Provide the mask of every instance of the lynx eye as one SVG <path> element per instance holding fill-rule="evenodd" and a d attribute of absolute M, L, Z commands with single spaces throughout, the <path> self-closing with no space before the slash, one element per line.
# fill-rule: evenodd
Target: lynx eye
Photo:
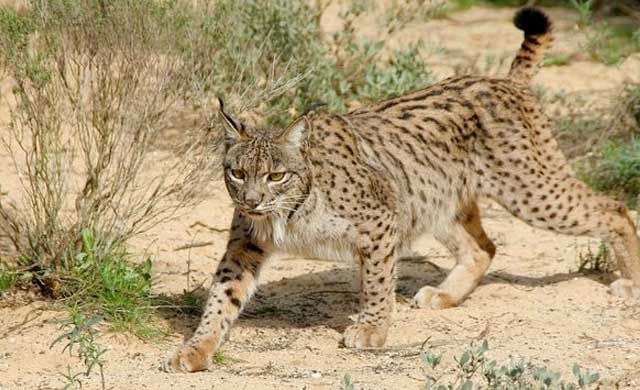
<path fill-rule="evenodd" d="M 232 179 L 238 181 L 244 181 L 246 176 L 244 171 L 240 169 L 231 169 L 230 171 L 229 169 L 229 174 Z"/>
<path fill-rule="evenodd" d="M 269 182 L 276 183 L 277 183 L 285 181 L 288 176 L 288 172 L 273 172 L 267 175 L 267 177 Z"/>

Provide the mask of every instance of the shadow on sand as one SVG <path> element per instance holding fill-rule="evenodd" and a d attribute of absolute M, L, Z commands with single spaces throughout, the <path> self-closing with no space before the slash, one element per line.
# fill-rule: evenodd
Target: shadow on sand
<path fill-rule="evenodd" d="M 319 326 L 327 326 L 341 333 L 352 321 L 349 317 L 357 312 L 359 299 L 358 295 L 355 269 L 335 267 L 335 269 L 296 276 L 262 284 L 258 292 L 247 306 L 237 322 L 235 327 L 300 328 Z M 424 285 L 437 285 L 444 279 L 449 270 L 441 268 L 422 256 L 401 259 L 398 269 L 396 290 L 398 302 L 409 302 L 415 293 Z M 167 319 L 173 331 L 182 334 L 187 339 L 196 328 L 207 294 L 206 288 L 200 287 L 189 294 L 185 305 L 185 294 L 178 294 L 165 298 L 176 307 L 161 311 L 161 315 Z M 493 271 L 485 276 L 480 285 L 499 283 L 508 284 L 526 289 L 552 285 L 568 281 L 577 277 L 585 277 L 607 285 L 616 278 L 613 274 L 594 273 L 586 274 L 578 272 L 560 273 L 538 277 L 523 276 L 501 271 Z"/>

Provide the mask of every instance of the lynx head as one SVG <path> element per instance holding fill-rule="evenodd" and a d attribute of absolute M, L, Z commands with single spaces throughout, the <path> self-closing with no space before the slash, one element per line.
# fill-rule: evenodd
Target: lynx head
<path fill-rule="evenodd" d="M 284 217 L 294 210 L 306 199 L 310 185 L 310 173 L 306 159 L 307 143 L 310 126 L 307 117 L 301 117 L 284 130 L 268 129 L 259 129 L 248 126 L 233 118 L 224 111 L 223 102 L 219 100 L 221 116 L 225 123 L 225 152 L 223 160 L 224 178 L 228 192 L 238 210 L 252 220 L 259 220 L 271 217 Z"/>

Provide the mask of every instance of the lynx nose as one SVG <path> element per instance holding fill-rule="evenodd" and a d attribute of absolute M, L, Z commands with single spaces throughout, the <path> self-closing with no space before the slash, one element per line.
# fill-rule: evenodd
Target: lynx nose
<path fill-rule="evenodd" d="M 259 200 L 255 199 L 249 199 L 245 200 L 246 207 L 247 206 L 252 209 L 255 209 L 260 204 Z"/>
<path fill-rule="evenodd" d="M 262 201 L 262 196 L 256 193 L 257 194 L 249 194 L 245 195 L 244 203 L 248 208 L 253 209 L 257 208 L 261 203 Z"/>

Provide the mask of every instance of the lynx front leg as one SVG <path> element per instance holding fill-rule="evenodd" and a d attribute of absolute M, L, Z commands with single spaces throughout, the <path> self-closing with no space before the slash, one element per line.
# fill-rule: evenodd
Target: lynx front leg
<path fill-rule="evenodd" d="M 210 366 L 215 352 L 222 342 L 232 323 L 236 320 L 245 304 L 255 291 L 259 271 L 269 255 L 270 250 L 269 245 L 258 243 L 251 238 L 248 221 L 236 213 L 233 223 L 227 250 L 217 269 L 204 312 L 199 325 L 192 338 L 183 345 L 164 362 L 164 370 L 168 372 L 191 372 L 205 370 Z"/>
<path fill-rule="evenodd" d="M 377 232 L 374 231 L 361 238 L 363 243 L 360 247 L 359 251 L 361 294 L 361 310 L 356 324 L 349 326 L 344 333 L 344 346 L 353 348 L 380 347 L 384 345 L 394 312 L 395 300 L 394 281 L 394 272 L 396 257 L 396 243 L 391 233 L 394 228 L 386 227 Z"/>

